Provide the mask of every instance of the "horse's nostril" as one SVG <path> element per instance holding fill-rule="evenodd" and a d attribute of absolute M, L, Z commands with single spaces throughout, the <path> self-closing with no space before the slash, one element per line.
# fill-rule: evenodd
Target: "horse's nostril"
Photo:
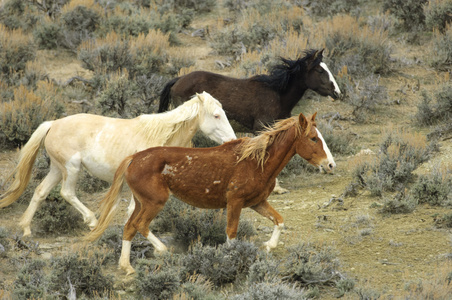
<path fill-rule="evenodd" d="M 334 169 L 334 164 L 330 163 L 329 162 L 328 166 L 330 170 Z"/>

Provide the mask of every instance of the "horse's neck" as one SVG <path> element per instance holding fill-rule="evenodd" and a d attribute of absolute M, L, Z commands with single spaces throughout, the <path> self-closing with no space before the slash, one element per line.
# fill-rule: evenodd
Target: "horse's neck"
<path fill-rule="evenodd" d="M 290 116 L 290 113 L 303 96 L 307 89 L 307 87 L 304 83 L 301 85 L 298 84 L 303 81 L 297 76 L 298 77 L 292 78 L 286 90 L 282 92 L 281 96 L 281 99 L 282 113 Z"/>
<path fill-rule="evenodd" d="M 292 128 L 290 134 L 286 137 L 285 137 L 283 142 L 276 140 L 267 150 L 269 155 L 267 159 L 264 164 L 264 171 L 269 175 L 267 176 L 276 178 L 276 177 L 283 169 L 287 165 L 290 160 L 296 153 L 294 146 L 295 134 L 295 130 Z"/>
<path fill-rule="evenodd" d="M 174 134 L 170 136 L 164 145 L 165 146 L 169 146 L 190 147 L 191 145 L 191 141 L 197 131 L 198 127 L 198 123 L 197 118 L 194 119 L 185 121 L 182 123 L 177 125 L 180 127 L 178 128 L 174 131 Z"/>
<path fill-rule="evenodd" d="M 198 122 L 197 118 L 176 122 L 169 122 L 161 118 L 154 118 L 153 115 L 143 115 L 137 125 L 137 137 L 141 140 L 137 143 L 143 144 L 141 148 L 146 148 L 158 146 L 176 146 L 187 147 L 191 145 L 191 141 L 198 128 Z M 164 117 L 170 117 L 169 115 Z"/>

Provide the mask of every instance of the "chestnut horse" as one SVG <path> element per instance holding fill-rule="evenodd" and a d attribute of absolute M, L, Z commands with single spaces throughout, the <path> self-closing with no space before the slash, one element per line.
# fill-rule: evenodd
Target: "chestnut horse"
<path fill-rule="evenodd" d="M 341 92 L 334 78 L 326 64 L 322 62 L 323 56 L 323 50 L 307 50 L 304 57 L 294 60 L 281 58 L 282 62 L 271 70 L 269 75 L 258 75 L 245 79 L 239 79 L 203 71 L 196 71 L 169 81 L 164 88 L 160 96 L 159 113 L 168 110 L 170 100 L 175 107 L 186 101 L 196 92 L 207 91 L 220 101 L 233 127 L 237 131 L 254 133 L 273 123 L 274 121 L 291 117 L 291 112 L 295 106 L 299 102 L 306 90 L 310 89 L 324 96 L 330 96 L 335 99 L 339 97 Z M 240 128 L 234 125 L 233 120 L 241 124 Z"/>
<path fill-rule="evenodd" d="M 18 165 L 12 173 L 9 178 L 14 178 L 11 185 L 1 197 L 0 208 L 11 204 L 18 199 L 25 189 L 30 179 L 33 165 L 40 148 L 44 146 L 51 161 L 49 173 L 36 189 L 28 207 L 19 224 L 24 229 L 24 237 L 31 234 L 30 226 L 33 216 L 41 203 L 58 183 L 62 180 L 61 195 L 82 214 L 86 223 L 92 228 L 96 226 L 97 220 L 93 212 L 86 207 L 76 196 L 75 189 L 79 173 L 82 167 L 86 168 L 93 176 L 109 182 L 113 180 L 114 173 L 122 160 L 129 155 L 153 146 L 180 146 L 189 147 L 192 139 L 198 129 L 213 140 L 222 143 L 237 138 L 219 102 L 205 92 L 197 95 L 183 105 L 169 112 L 158 114 L 142 115 L 133 119 L 119 119 L 87 114 L 77 114 L 53 121 L 48 121 L 41 124 L 21 150 Z M 132 198 L 129 209 L 131 215 L 135 203 Z"/>
<path fill-rule="evenodd" d="M 241 209 L 249 207 L 273 222 L 275 227 L 271 239 L 265 243 L 268 251 L 277 246 L 283 223 L 281 215 L 267 202 L 267 198 L 273 189 L 276 177 L 294 155 L 298 154 L 312 164 L 328 172 L 332 172 L 336 164 L 321 134 L 316 127 L 315 114 L 308 120 L 302 113 L 298 117 L 294 117 L 277 122 L 273 126 L 254 138 L 242 138 L 211 148 L 154 147 L 137 153 L 124 159 L 115 174 L 112 186 L 101 203 L 99 223 L 85 238 L 91 241 L 97 239 L 105 230 L 113 218 L 119 199 L 118 195 L 125 180 L 137 201 L 136 208 L 124 227 L 122 250 L 119 266 L 129 274 L 135 272 L 130 263 L 131 241 L 138 231 L 152 243 L 157 253 L 166 251 L 167 247 L 149 230 L 149 224 L 164 206 L 171 192 L 179 199 L 193 206 L 210 209 L 227 208 L 227 232 L 228 241 L 236 237 Z"/>

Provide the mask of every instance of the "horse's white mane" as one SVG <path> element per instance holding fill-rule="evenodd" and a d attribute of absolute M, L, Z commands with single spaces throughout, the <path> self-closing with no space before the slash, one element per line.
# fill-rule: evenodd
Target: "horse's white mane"
<path fill-rule="evenodd" d="M 186 132 L 182 130 L 184 126 L 188 126 L 191 121 L 197 121 L 197 119 L 205 110 L 208 113 L 213 114 L 216 108 L 221 107 L 221 103 L 206 92 L 201 93 L 203 94 L 196 94 L 193 98 L 174 109 L 163 113 L 142 115 L 138 117 L 139 121 L 137 133 L 145 137 L 153 145 L 165 145 L 170 139 L 174 138 L 177 133 L 186 134 Z"/>

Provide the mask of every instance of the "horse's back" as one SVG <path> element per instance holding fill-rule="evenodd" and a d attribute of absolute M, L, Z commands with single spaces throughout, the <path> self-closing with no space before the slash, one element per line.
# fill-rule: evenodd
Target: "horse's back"
<path fill-rule="evenodd" d="M 134 131 L 131 126 L 135 119 L 130 120 L 126 119 L 112 118 L 89 114 L 76 114 L 56 120 L 49 131 L 45 141 L 45 147 L 47 152 L 54 162 L 63 167 L 67 167 L 67 162 L 72 162 L 76 164 L 82 164 L 95 176 L 104 180 L 110 181 L 113 177 L 114 171 L 124 157 L 133 154 L 136 150 L 136 145 L 132 140 L 134 136 L 129 133 Z M 127 142 L 124 137 L 128 138 Z"/>
<path fill-rule="evenodd" d="M 254 205 L 254 201 L 261 198 L 265 183 L 260 183 L 260 172 L 255 173 L 256 167 L 252 161 L 245 161 L 237 162 L 236 148 L 241 141 L 236 140 L 216 147 L 204 148 L 160 147 L 150 148 L 135 154 L 126 174 L 126 180 L 131 189 L 138 194 L 145 194 L 147 190 L 155 194 L 159 191 L 170 191 L 181 200 L 193 206 L 204 208 L 225 208 L 229 197 L 235 194 L 235 198 L 240 194 L 245 206 Z M 257 191 L 253 188 L 257 186 Z"/>

